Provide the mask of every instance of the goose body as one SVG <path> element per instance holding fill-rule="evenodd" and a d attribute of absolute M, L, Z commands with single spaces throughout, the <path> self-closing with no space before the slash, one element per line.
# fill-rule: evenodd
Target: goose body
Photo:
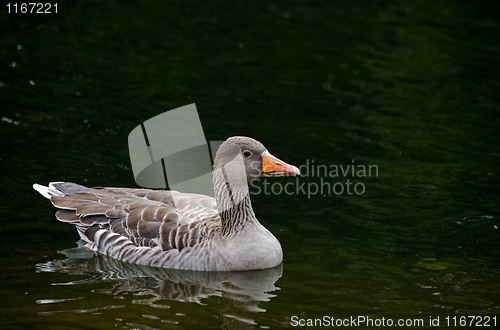
<path fill-rule="evenodd" d="M 88 188 L 74 183 L 60 182 L 50 183 L 48 187 L 35 184 L 34 188 L 47 198 L 59 209 L 56 214 L 58 220 L 74 224 L 83 239 L 88 242 L 87 247 L 92 250 L 126 262 L 158 267 L 207 271 L 228 271 L 273 268 L 282 262 L 282 250 L 279 242 L 272 233 L 259 223 L 252 209 L 247 183 L 262 176 L 298 175 L 298 169 L 281 161 L 270 154 L 260 142 L 246 137 L 233 137 L 224 142 L 219 148 L 214 163 L 214 183 L 215 197 L 171 191 L 125 188 Z M 241 160 L 235 166 L 235 159 Z"/>

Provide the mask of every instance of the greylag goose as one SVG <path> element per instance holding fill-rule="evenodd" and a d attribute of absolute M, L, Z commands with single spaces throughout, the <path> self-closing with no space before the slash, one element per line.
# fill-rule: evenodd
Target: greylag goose
<path fill-rule="evenodd" d="M 58 220 L 74 224 L 88 249 L 122 261 L 149 266 L 200 271 L 231 271 L 272 268 L 282 263 L 282 250 L 279 242 L 272 233 L 259 223 L 252 209 L 247 182 L 265 176 L 300 175 L 298 168 L 282 161 L 271 155 L 261 143 L 248 137 L 231 137 L 221 144 L 216 154 L 213 169 L 213 181 L 215 197 L 173 191 L 126 188 L 88 188 L 74 183 L 60 182 L 50 183 L 48 187 L 36 184 L 33 187 L 59 209 L 55 215 Z"/>

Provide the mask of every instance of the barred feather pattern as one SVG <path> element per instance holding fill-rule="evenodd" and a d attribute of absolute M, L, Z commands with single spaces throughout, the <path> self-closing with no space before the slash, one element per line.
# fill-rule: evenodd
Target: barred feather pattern
<path fill-rule="evenodd" d="M 209 271 L 220 271 L 241 270 L 273 267 L 280 263 L 282 256 L 281 247 L 273 235 L 258 222 L 251 208 L 249 197 L 225 213 L 221 219 L 214 198 L 203 195 L 145 189 L 117 188 L 89 188 L 71 183 L 53 183 L 49 186 L 53 191 L 50 198 L 53 205 L 60 209 L 55 213 L 58 220 L 74 224 L 83 239 L 90 243 L 92 250 L 122 261 L 148 266 Z M 277 255 L 269 262 L 262 256 L 267 252 L 253 246 L 254 242 L 259 242 L 259 235 L 272 237 L 271 242 L 278 245 L 273 253 Z M 249 223 L 248 230 L 243 230 Z"/>
<path fill-rule="evenodd" d="M 69 183 L 57 183 L 52 186 L 60 191 L 72 191 L 72 193 L 51 197 L 51 203 L 59 209 L 56 214 L 58 220 L 75 224 L 83 239 L 92 244 L 92 250 L 128 262 L 152 266 L 183 269 L 199 268 L 200 270 L 216 268 L 210 261 L 216 255 L 205 256 L 212 237 L 221 231 L 220 220 L 214 198 L 195 194 L 181 194 L 175 191 L 157 191 L 145 189 L 111 188 L 96 187 L 91 189 L 81 186 L 80 192 L 74 192 L 77 185 Z M 175 198 L 178 205 L 173 205 L 176 194 L 183 197 Z M 205 260 L 202 266 L 197 259 Z M 193 263 L 199 265 L 194 268 Z"/>

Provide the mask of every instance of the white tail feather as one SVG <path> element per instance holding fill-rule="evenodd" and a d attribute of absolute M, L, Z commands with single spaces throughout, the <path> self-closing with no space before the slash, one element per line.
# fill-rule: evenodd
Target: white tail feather
<path fill-rule="evenodd" d="M 46 198 L 49 199 L 53 196 L 63 196 L 65 195 L 53 186 L 54 183 L 60 183 L 58 182 L 51 182 L 48 187 L 43 185 L 35 184 L 34 183 L 33 188 Z"/>

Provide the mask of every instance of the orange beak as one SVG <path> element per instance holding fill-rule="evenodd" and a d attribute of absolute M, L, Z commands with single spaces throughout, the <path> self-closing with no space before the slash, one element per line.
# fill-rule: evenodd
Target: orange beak
<path fill-rule="evenodd" d="M 273 156 L 266 150 L 262 155 L 263 165 L 262 176 L 289 176 L 300 175 L 300 171 L 296 166 L 290 165 Z"/>

